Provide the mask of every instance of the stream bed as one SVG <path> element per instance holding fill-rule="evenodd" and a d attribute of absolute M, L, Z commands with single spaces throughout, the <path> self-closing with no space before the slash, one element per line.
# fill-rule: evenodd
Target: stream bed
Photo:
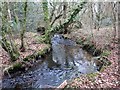
<path fill-rule="evenodd" d="M 97 68 L 98 68 L 96 65 L 91 59 L 90 55 L 86 54 L 86 52 L 82 50 L 79 46 L 76 45 L 76 43 L 70 40 L 66 40 L 60 35 L 54 35 L 54 36 L 51 41 L 52 45 L 52 50 L 47 56 L 46 54 L 46 58 L 40 60 L 41 62 L 36 65 L 36 66 L 29 70 L 21 74 L 17 75 L 13 75 L 12 77 L 6 76 L 3 77 L 2 82 L 2 87 L 5 88 L 14 88 L 18 86 L 18 87 L 25 88 L 54 88 L 58 86 L 65 80 L 69 81 L 77 77 L 81 77 L 79 76 L 83 74 L 88 74 L 92 73 L 97 72 Z"/>

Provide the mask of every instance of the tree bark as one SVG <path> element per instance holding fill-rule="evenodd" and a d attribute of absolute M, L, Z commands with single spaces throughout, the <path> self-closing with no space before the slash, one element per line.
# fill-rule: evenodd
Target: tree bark
<path fill-rule="evenodd" d="M 1 39 L 2 48 L 9 54 L 11 61 L 13 61 L 17 60 L 20 54 L 19 53 L 16 47 L 13 42 L 12 37 L 10 36 L 12 33 L 11 28 L 6 25 L 8 24 L 9 26 L 9 22 L 8 22 L 10 19 L 11 18 L 7 15 L 11 14 L 8 12 L 9 7 L 8 9 L 8 3 L 6 2 L 5 1 L 2 5 L 2 26 L 1 30 L 2 40 Z M 10 37 L 9 39 L 7 38 Z"/>
<path fill-rule="evenodd" d="M 117 22 L 116 18 L 117 19 L 116 15 L 117 17 L 116 13 L 118 12 L 114 9 L 116 9 L 116 5 L 118 4 L 116 4 L 112 2 L 111 1 L 112 13 L 113 19 L 112 17 L 113 23 L 113 28 L 114 30 L 113 35 L 114 33 L 113 37 L 116 38 L 117 31 L 117 27 L 115 26 L 117 26 L 116 22 Z"/>
<path fill-rule="evenodd" d="M 59 25 L 48 30 L 47 31 L 47 35 L 44 37 L 47 37 L 43 40 L 46 41 L 46 40 L 50 43 L 50 38 L 56 33 L 60 31 L 62 31 L 60 30 L 65 28 L 63 27 L 68 27 L 74 20 L 78 13 L 82 10 L 84 6 L 87 2 L 81 2 L 79 6 L 78 4 L 78 7 L 75 9 L 74 10 L 71 14 L 69 18 L 67 18 L 65 22 L 60 25 Z M 49 40 L 49 41 L 48 41 L 48 40 Z"/>
<path fill-rule="evenodd" d="M 67 14 L 66 16 L 67 8 L 67 2 L 65 0 L 64 2 L 63 5 L 64 3 L 63 8 L 63 17 L 65 23 L 66 18 Z M 65 34 L 69 31 L 67 29 L 67 25 L 65 25 L 64 28 L 64 34 Z"/>
<path fill-rule="evenodd" d="M 49 43 L 50 39 L 49 41 L 49 30 L 51 29 L 50 24 L 49 12 L 48 8 L 48 4 L 47 0 L 43 0 L 42 3 L 44 16 L 44 20 L 46 24 L 45 27 L 45 38 L 44 36 L 45 40 L 43 40 L 47 43 Z"/>
<path fill-rule="evenodd" d="M 25 4 L 24 7 L 24 22 L 23 29 L 21 31 L 21 42 L 20 51 L 23 52 L 25 51 L 24 38 L 24 37 L 26 30 L 26 24 L 27 12 L 27 0 L 26 1 L 24 4 Z"/>

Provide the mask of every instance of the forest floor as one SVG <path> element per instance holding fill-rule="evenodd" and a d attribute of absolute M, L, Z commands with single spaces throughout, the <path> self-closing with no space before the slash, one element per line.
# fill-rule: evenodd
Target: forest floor
<path fill-rule="evenodd" d="M 119 52 L 118 47 L 118 43 L 114 43 L 113 41 L 117 41 L 117 39 L 113 39 L 113 30 L 109 28 L 101 28 L 99 31 L 95 30 L 93 30 L 93 33 L 94 39 L 90 39 L 93 41 L 90 41 L 95 43 L 96 47 L 104 49 L 107 49 L 112 53 L 107 57 L 108 59 L 112 64 L 104 69 L 103 71 L 99 72 L 97 72 L 96 76 L 94 73 L 92 76 L 92 74 L 88 76 L 89 75 L 83 75 L 80 77 L 75 79 L 67 85 L 69 86 L 67 87 L 78 88 L 109 88 L 107 89 L 112 88 L 120 88 L 119 83 L 120 85 L 119 78 L 120 76 L 118 72 L 118 67 L 119 69 L 118 63 L 118 59 L 119 55 L 118 57 Z M 71 33 L 70 36 L 71 36 L 75 39 L 76 38 L 82 37 L 87 38 L 91 38 L 89 37 L 91 33 L 88 33 L 91 31 L 86 31 L 86 32 L 81 29 L 81 30 L 76 31 L 76 30 Z"/>
<path fill-rule="evenodd" d="M 107 49 L 111 51 L 111 53 L 108 57 L 108 59 L 112 64 L 105 69 L 101 72 L 97 72 L 97 75 L 95 77 L 91 76 L 83 75 L 80 77 L 73 80 L 72 82 L 68 83 L 69 88 L 70 87 L 87 88 L 114 88 L 118 87 L 119 83 L 118 79 L 120 76 L 118 72 L 118 43 L 115 43 L 111 42 L 116 40 L 114 39 L 113 41 L 113 37 L 112 35 L 113 31 L 111 29 L 107 28 L 103 28 L 98 31 L 96 30 L 91 31 L 93 32 L 94 39 L 93 37 L 92 40 L 89 36 L 91 35 L 90 31 L 85 30 L 87 31 L 86 32 L 83 30 L 82 29 L 73 31 L 68 36 L 72 37 L 73 39 L 82 37 L 85 38 L 90 38 L 91 42 L 93 42 L 98 48 Z M 24 39 L 25 41 L 26 51 L 24 52 L 20 52 L 20 57 L 23 58 L 34 53 L 35 51 L 44 49 L 44 48 L 48 46 L 47 44 L 36 43 L 38 42 L 35 40 L 38 40 L 36 36 L 39 36 L 39 34 L 35 33 L 27 32 Z M 0 71 L 5 68 L 11 65 L 13 63 L 10 60 L 9 56 L 8 56 L 7 52 L 5 52 L 0 46 Z M 16 43 L 18 48 L 20 47 L 20 38 L 16 37 L 15 40 Z M 1 75 L 0 75 L 2 78 L 2 72 L 0 72 Z M 18 59 L 17 61 L 19 61 Z"/>

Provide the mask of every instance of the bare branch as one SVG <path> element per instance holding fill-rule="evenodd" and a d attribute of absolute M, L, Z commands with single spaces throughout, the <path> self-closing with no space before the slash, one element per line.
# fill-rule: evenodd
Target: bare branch
<path fill-rule="evenodd" d="M 60 14 L 56 17 L 55 18 L 51 23 L 50 25 L 52 26 L 55 22 L 56 20 L 60 18 L 63 14 Z"/>
<path fill-rule="evenodd" d="M 50 22 L 51 22 L 54 15 L 55 8 L 54 4 L 53 6 L 51 2 L 50 4 L 53 8 L 50 16 Z"/>

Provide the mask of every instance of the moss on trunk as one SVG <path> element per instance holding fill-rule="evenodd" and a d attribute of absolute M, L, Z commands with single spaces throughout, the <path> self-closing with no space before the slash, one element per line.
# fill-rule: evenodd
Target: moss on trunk
<path fill-rule="evenodd" d="M 1 30 L 2 40 L 0 41 L 3 49 L 8 53 L 11 59 L 11 61 L 13 61 L 17 60 L 20 54 L 19 53 L 16 46 L 15 47 L 14 41 L 12 35 L 12 31 L 10 25 L 9 27 L 9 23 L 8 20 L 9 22 L 8 15 L 8 10 L 7 12 L 8 8 L 9 10 L 7 2 L 4 2 L 2 5 L 2 14 L 3 12 L 2 19 L 2 26 Z"/>
<path fill-rule="evenodd" d="M 77 15 L 83 8 L 84 6 L 87 2 L 81 2 L 80 5 L 77 5 L 79 6 L 75 9 L 74 10 L 71 14 L 69 18 L 62 24 L 58 25 L 57 26 L 50 29 L 51 28 L 47 29 L 45 36 L 42 37 L 45 39 L 41 39 L 45 42 L 50 43 L 50 40 L 52 36 L 56 33 L 61 32 L 61 30 L 68 27 L 73 21 Z M 64 31 L 63 30 L 63 32 L 64 32 Z"/>

